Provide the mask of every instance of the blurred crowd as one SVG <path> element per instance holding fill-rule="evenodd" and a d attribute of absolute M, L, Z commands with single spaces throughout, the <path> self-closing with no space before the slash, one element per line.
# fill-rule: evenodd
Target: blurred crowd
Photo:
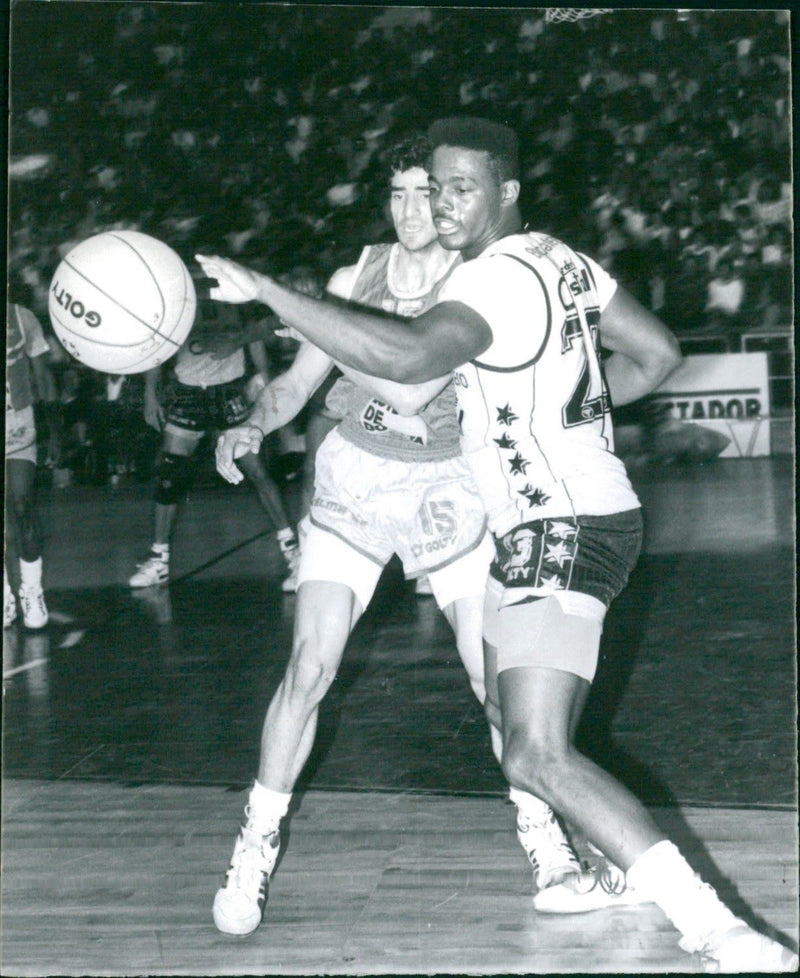
<path fill-rule="evenodd" d="M 554 233 L 597 258 L 681 336 L 719 335 L 736 351 L 743 333 L 756 329 L 791 332 L 792 308 L 789 33 L 786 11 L 620 9 L 573 23 L 546 23 L 543 9 L 267 5 L 263 4 L 51 3 L 23 0 L 13 9 L 11 46 L 11 259 L 32 287 L 34 309 L 46 324 L 47 289 L 56 265 L 71 245 L 101 230 L 132 227 L 166 240 L 191 264 L 195 251 L 217 252 L 281 274 L 301 268 L 323 285 L 334 268 L 354 261 L 363 242 L 387 237 L 390 227 L 383 209 L 383 161 L 394 139 L 440 115 L 468 112 L 498 117 L 518 128 L 523 150 L 522 208 L 531 227 Z M 139 383 L 128 378 L 113 397 L 114 382 L 54 355 L 62 415 L 71 403 L 103 402 L 137 414 Z"/>

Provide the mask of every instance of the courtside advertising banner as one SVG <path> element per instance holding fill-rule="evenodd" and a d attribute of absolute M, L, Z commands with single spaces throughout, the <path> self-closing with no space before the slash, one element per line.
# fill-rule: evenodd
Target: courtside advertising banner
<path fill-rule="evenodd" d="M 769 455 L 770 451 L 770 410 L 767 353 L 744 353 L 740 354 L 707 354 L 687 356 L 681 365 L 653 394 L 656 401 L 667 404 L 674 420 L 698 425 L 718 431 L 731 440 L 719 457 L 748 457 Z"/>

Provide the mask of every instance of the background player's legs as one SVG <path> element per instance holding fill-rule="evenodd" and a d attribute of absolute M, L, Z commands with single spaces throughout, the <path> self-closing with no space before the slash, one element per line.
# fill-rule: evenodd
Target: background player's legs
<path fill-rule="evenodd" d="M 5 508 L 6 530 L 6 557 L 10 582 L 15 591 L 19 590 L 21 582 L 19 561 L 33 562 L 41 557 L 41 537 L 35 504 L 35 484 L 36 464 L 26 459 L 7 458 L 6 463 L 6 485 Z"/>
<path fill-rule="evenodd" d="M 155 471 L 155 486 L 154 539 L 148 559 L 138 566 L 136 573 L 129 579 L 129 587 L 146 587 L 166 582 L 169 578 L 170 541 L 179 506 L 191 484 L 193 473 L 191 460 L 204 433 L 178 428 L 170 423 L 165 429 Z"/>
<path fill-rule="evenodd" d="M 13 596 L 19 594 L 25 625 L 31 628 L 40 628 L 47 624 L 49 616 L 45 604 L 42 586 L 42 562 L 41 535 L 35 501 L 35 487 L 36 463 L 29 458 L 6 458 L 5 533 L 5 565 L 9 586 L 9 594 L 4 593 L 4 623 L 10 624 L 16 615 L 16 600 Z"/>
<path fill-rule="evenodd" d="M 259 455 L 251 452 L 238 459 L 237 463 L 254 487 L 261 506 L 272 522 L 276 532 L 276 536 L 289 573 L 283 587 L 284 591 L 296 591 L 296 574 L 299 557 L 297 538 L 288 518 L 279 489 L 269 476 Z"/>

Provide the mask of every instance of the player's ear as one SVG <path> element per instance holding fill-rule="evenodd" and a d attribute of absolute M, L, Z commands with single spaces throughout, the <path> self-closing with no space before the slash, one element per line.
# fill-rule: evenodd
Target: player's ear
<path fill-rule="evenodd" d="M 501 200 L 501 206 L 507 207 L 516 204 L 518 200 L 520 192 L 520 182 L 516 180 L 503 181 L 501 189 L 502 193 Z"/>

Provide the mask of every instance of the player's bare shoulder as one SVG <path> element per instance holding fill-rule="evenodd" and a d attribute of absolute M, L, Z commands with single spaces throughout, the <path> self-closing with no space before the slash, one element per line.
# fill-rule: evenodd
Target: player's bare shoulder
<path fill-rule="evenodd" d="M 351 297 L 358 273 L 359 268 L 359 264 L 355 264 L 337 269 L 332 275 L 325 290 L 330 294 L 346 300 Z"/>

